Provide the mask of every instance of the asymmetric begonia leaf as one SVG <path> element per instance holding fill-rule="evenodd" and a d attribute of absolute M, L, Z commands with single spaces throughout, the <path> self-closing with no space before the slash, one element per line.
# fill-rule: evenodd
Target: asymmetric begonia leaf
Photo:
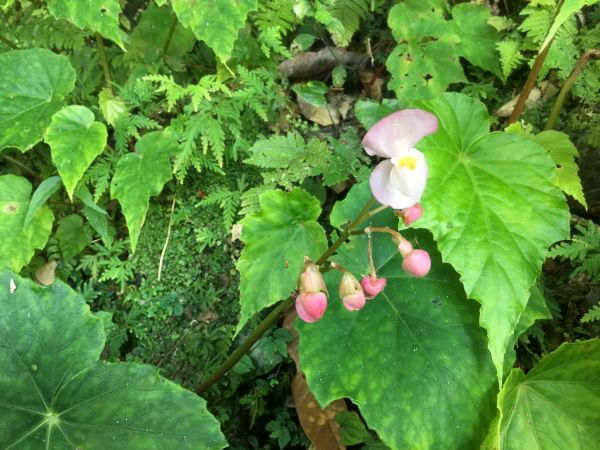
<path fill-rule="evenodd" d="M 117 163 L 114 176 L 111 183 L 111 197 L 119 200 L 128 227 L 132 251 L 135 252 L 139 234 L 144 222 L 149 205 L 149 199 L 153 196 L 160 194 L 164 186 L 172 177 L 172 171 L 170 159 L 179 151 L 179 147 L 175 139 L 165 133 L 157 132 L 152 132 L 143 136 L 136 144 L 136 151 L 122 156 Z"/>
<path fill-rule="evenodd" d="M 541 360 L 525 375 L 521 369 L 513 369 L 508 378 L 499 397 L 499 406 L 501 413 L 499 442 L 496 447 L 502 450 L 543 449 L 557 449 L 584 450 L 600 448 L 600 369 L 600 340 L 596 339 L 573 343 L 564 343 L 556 350 Z"/>
<path fill-rule="evenodd" d="M 349 312 L 343 307 L 337 293 L 340 274 L 332 271 L 325 274 L 330 295 L 328 308 L 319 322 L 309 324 L 295 320 L 300 337 L 300 361 L 310 387 L 321 406 L 339 398 L 348 397 L 358 406 L 368 425 L 392 448 L 430 449 L 435 448 L 477 448 L 494 414 L 497 384 L 494 369 L 486 345 L 486 335 L 478 325 L 478 303 L 467 300 L 456 273 L 449 264 L 443 264 L 429 233 L 405 234 L 408 239 L 418 240 L 419 246 L 428 250 L 432 259 L 432 271 L 424 278 L 411 278 L 401 268 L 402 258 L 388 235 L 377 233 L 373 235 L 374 261 L 378 276 L 387 278 L 386 289 L 359 311 Z M 367 238 L 363 235 L 342 246 L 334 259 L 357 276 L 369 273 Z M 387 213 L 387 222 L 378 224 L 397 228 L 397 218 Z M 361 203 L 369 199 L 367 194 Z"/>
<path fill-rule="evenodd" d="M 0 54 L 0 118 L 0 150 L 6 147 L 14 147 L 24 152 L 28 150 L 40 140 L 54 113 L 62 107 L 64 97 L 73 89 L 75 81 L 75 72 L 66 56 L 55 54 L 49 50 L 36 48 L 25 50 L 13 50 Z"/>
<path fill-rule="evenodd" d="M 77 448 L 106 449 L 115 447 L 131 449 L 220 449 L 226 446 L 217 421 L 210 414 L 203 399 L 160 376 L 156 367 L 131 363 L 98 363 L 105 341 L 103 321 L 92 313 L 82 297 L 59 280 L 46 289 L 7 270 L 0 271 L 0 415 L 0 443 L 3 448 L 43 448 L 60 450 Z"/>
<path fill-rule="evenodd" d="M 237 331 L 257 312 L 285 298 L 295 289 L 305 256 L 316 259 L 327 249 L 327 240 L 323 229 L 317 220 L 321 212 L 318 200 L 301 189 L 295 189 L 289 193 L 277 190 L 266 192 L 260 196 L 261 211 L 249 215 L 242 221 L 243 229 L 241 238 L 246 245 L 236 266 L 241 275 L 240 290 L 241 316 Z"/>
<path fill-rule="evenodd" d="M 124 49 L 119 26 L 119 15 L 121 12 L 121 8 L 119 0 L 88 0 L 84 1 L 62 0 L 48 0 L 48 8 L 52 15 L 58 18 L 65 19 L 82 29 L 87 28 L 111 40 Z"/>
<path fill-rule="evenodd" d="M 389 85 L 402 101 L 433 98 L 444 92 L 451 83 L 467 82 L 459 58 L 464 57 L 473 64 L 500 76 L 499 60 L 495 44 L 500 35 L 486 20 L 491 16 L 488 9 L 483 5 L 473 4 L 458 4 L 452 8 L 452 20 L 447 20 L 448 6 L 446 0 L 406 0 L 392 7 L 388 16 L 388 24 L 398 45 L 391 53 L 385 63 L 392 76 Z"/>
<path fill-rule="evenodd" d="M 77 214 L 70 214 L 59 219 L 55 235 L 58 241 L 61 252 L 65 261 L 69 260 L 80 253 L 91 241 L 91 230 L 88 225 L 84 225 L 82 217 Z"/>
<path fill-rule="evenodd" d="M 425 153 L 430 172 L 428 185 L 422 200 L 426 212 L 416 225 L 432 230 L 444 260 L 452 265 L 460 275 L 468 297 L 481 303 L 480 324 L 487 330 L 492 357 L 500 377 L 503 370 L 503 361 L 509 340 L 528 301 L 530 289 L 539 275 L 548 247 L 555 242 L 569 237 L 569 213 L 564 196 L 552 181 L 555 169 L 554 163 L 545 149 L 523 137 L 511 133 L 489 132 L 489 118 L 483 104 L 462 94 L 445 94 L 443 98 L 421 103 L 420 107 L 431 111 L 438 117 L 439 129 L 435 134 L 426 137 L 418 143 L 418 148 Z"/>
<path fill-rule="evenodd" d="M 0 237 L 0 268 L 7 267 L 15 271 L 20 271 L 31 259 L 35 250 L 43 248 L 47 241 L 52 228 L 53 215 L 50 209 L 45 205 L 38 208 L 27 227 L 24 226 L 25 217 L 29 208 L 32 190 L 32 184 L 25 178 L 13 175 L 2 175 L 0 179 Z"/>
<path fill-rule="evenodd" d="M 545 148 L 550 154 L 557 165 L 555 182 L 560 189 L 574 198 L 582 205 L 587 208 L 586 202 L 578 173 L 578 167 L 575 160 L 578 156 L 577 149 L 570 140 L 568 135 L 564 133 L 552 130 L 542 132 L 530 137 L 530 139 Z"/>
<path fill-rule="evenodd" d="M 72 105 L 66 107 L 54 115 L 51 123 L 45 134 L 45 141 L 49 144 L 53 161 L 66 188 L 68 195 L 72 199 L 77 184 L 87 169 L 98 155 L 104 150 L 107 140 L 107 131 L 105 125 L 94 120 L 94 115 L 86 106 Z"/>
<path fill-rule="evenodd" d="M 257 8 L 257 0 L 199 0 L 195 1 L 183 0 L 172 0 L 172 6 L 180 22 L 185 26 L 189 26 L 199 40 L 204 41 L 215 53 L 221 61 L 227 61 L 230 57 L 240 29 L 244 27 L 248 13 Z"/>

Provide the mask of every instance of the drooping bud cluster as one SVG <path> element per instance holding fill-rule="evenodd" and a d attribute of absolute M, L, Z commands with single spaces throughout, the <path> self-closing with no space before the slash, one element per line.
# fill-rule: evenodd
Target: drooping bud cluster
<path fill-rule="evenodd" d="M 397 246 L 399 251 L 403 258 L 402 267 L 404 271 L 416 277 L 424 277 L 429 273 L 431 266 L 431 260 L 429 254 L 425 250 L 413 248 L 412 244 L 398 233 L 397 235 L 393 235 L 393 239 Z"/>
<path fill-rule="evenodd" d="M 367 296 L 367 298 L 371 299 L 375 297 L 384 290 L 387 284 L 387 280 L 384 278 L 378 278 L 372 274 L 367 277 L 363 277 L 360 282 L 364 292 Z"/>

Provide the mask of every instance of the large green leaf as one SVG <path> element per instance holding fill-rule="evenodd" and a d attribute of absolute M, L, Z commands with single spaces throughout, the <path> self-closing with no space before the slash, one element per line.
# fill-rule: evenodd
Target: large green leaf
<path fill-rule="evenodd" d="M 575 160 L 578 156 L 577 148 L 573 144 L 565 133 L 551 130 L 545 131 L 529 138 L 546 149 L 550 154 L 557 165 L 555 182 L 560 189 L 574 198 L 585 207 L 587 208 L 587 204 L 585 200 L 581 183 L 578 173 L 578 167 Z"/>
<path fill-rule="evenodd" d="M 121 9 L 119 0 L 88 0 L 84 1 L 62 0 L 48 0 L 48 8 L 54 17 L 65 19 L 71 22 L 80 28 L 87 28 L 111 40 L 124 49 L 119 26 L 119 16 Z"/>
<path fill-rule="evenodd" d="M 553 161 L 543 148 L 525 138 L 509 133 L 489 133 L 489 117 L 482 103 L 461 94 L 446 94 L 443 98 L 420 105 L 437 115 L 439 122 L 439 131 L 420 142 L 417 147 L 425 153 L 429 168 L 429 182 L 422 202 L 427 212 L 417 225 L 432 230 L 444 260 L 452 265 L 460 275 L 468 296 L 482 303 L 480 323 L 488 332 L 489 346 L 498 374 L 502 374 L 504 356 L 510 338 L 529 298 L 529 291 L 539 274 L 548 246 L 569 236 L 569 212 L 563 195 L 552 181 L 555 169 Z"/>
<path fill-rule="evenodd" d="M 54 115 L 51 123 L 45 134 L 45 140 L 51 147 L 52 159 L 65 185 L 68 195 L 72 199 L 77 184 L 87 169 L 98 155 L 103 152 L 107 139 L 107 131 L 104 124 L 94 121 L 94 113 L 84 106 L 72 105 L 66 107 Z"/>
<path fill-rule="evenodd" d="M 179 146 L 173 137 L 161 132 L 152 132 L 143 136 L 136 144 L 136 151 L 122 156 L 117 163 L 115 173 L 111 183 L 111 197 L 119 200 L 124 215 L 126 219 L 130 237 L 132 251 L 135 252 L 140 231 L 145 219 L 149 204 L 150 197 L 160 194 L 164 186 L 172 177 L 172 171 L 170 159 L 179 151 Z"/>
<path fill-rule="evenodd" d="M 15 147 L 24 152 L 40 141 L 46 128 L 50 122 L 52 115 L 62 107 L 64 97 L 73 89 L 75 81 L 75 72 L 67 57 L 55 54 L 48 50 L 42 49 L 31 49 L 29 50 L 14 50 L 0 54 L 0 118 L 0 150 L 6 147 Z"/>
<path fill-rule="evenodd" d="M 180 22 L 185 26 L 189 26 L 198 39 L 204 41 L 215 53 L 220 60 L 225 61 L 230 58 L 239 30 L 244 27 L 248 13 L 257 8 L 257 0 L 172 0 L 172 6 Z"/>
<path fill-rule="evenodd" d="M 58 226 L 55 235 L 64 260 L 67 261 L 79 254 L 92 240 L 91 232 L 90 228 L 83 223 L 83 219 L 78 214 L 71 214 L 61 218 L 58 222 Z"/>
<path fill-rule="evenodd" d="M 600 448 L 600 357 L 600 341 L 596 339 L 574 343 L 564 343 L 555 351 L 543 359 L 526 375 L 519 369 L 514 369 L 509 376 L 499 397 L 499 405 L 501 413 L 499 445 L 494 448 L 507 449 L 551 449 L 586 450 Z"/>
<path fill-rule="evenodd" d="M 76 448 L 101 449 L 115 448 L 140 449 L 222 449 L 226 444 L 217 423 L 207 410 L 204 399 L 159 376 L 157 367 L 136 364 L 109 364 L 98 361 L 106 339 L 102 321 L 92 313 L 83 299 L 61 281 L 45 289 L 4 269 L 0 274 L 0 391 L 0 443 L 3 448 L 72 450 Z"/>
<path fill-rule="evenodd" d="M 40 206 L 32 217 L 30 224 L 25 227 L 24 223 L 26 215 L 30 205 L 32 186 L 27 179 L 13 175 L 2 175 L 0 179 L 0 237 L 0 268 L 7 267 L 19 272 L 31 259 L 35 250 L 44 248 L 52 228 L 53 214 L 47 206 Z"/>
<path fill-rule="evenodd" d="M 323 228 L 318 224 L 317 219 L 321 211 L 318 200 L 299 188 L 291 192 L 269 191 L 260 196 L 260 211 L 245 218 L 242 222 L 243 226 L 242 239 L 246 245 L 236 266 L 241 275 L 240 288 L 241 318 L 237 328 L 238 332 L 252 315 L 288 296 L 295 289 L 305 255 L 315 259 L 327 249 L 327 242 Z"/>
<path fill-rule="evenodd" d="M 61 183 L 61 179 L 57 176 L 53 176 L 42 181 L 38 186 L 31 197 L 23 223 L 23 227 L 26 228 L 31 224 L 31 222 L 40 208 L 45 205 L 49 198 L 60 189 Z"/>
<path fill-rule="evenodd" d="M 328 307 L 322 320 L 311 325 L 296 320 L 300 341 L 300 359 L 311 390 L 322 406 L 338 398 L 347 397 L 357 404 L 369 427 L 375 430 L 386 444 L 395 449 L 441 449 L 477 448 L 494 414 L 495 396 L 497 388 L 495 373 L 486 345 L 485 333 L 477 325 L 477 303 L 468 300 L 454 270 L 447 264 L 443 264 L 429 233 L 421 231 L 417 234 L 406 234 L 407 238 L 415 239 L 430 252 L 433 268 L 427 277 L 419 279 L 410 277 L 401 270 L 401 257 L 388 235 L 373 234 L 374 260 L 378 275 L 386 278 L 388 284 L 384 291 L 358 312 L 348 312 L 342 305 L 337 293 L 340 273 L 326 273 L 326 279 L 330 295 Z M 361 236 L 342 246 L 335 260 L 358 276 L 369 272 L 366 237 Z M 354 204 L 364 204 L 371 193 L 353 195 L 337 211 L 354 211 Z M 391 213 L 377 219 L 378 225 L 397 226 L 397 220 Z"/>

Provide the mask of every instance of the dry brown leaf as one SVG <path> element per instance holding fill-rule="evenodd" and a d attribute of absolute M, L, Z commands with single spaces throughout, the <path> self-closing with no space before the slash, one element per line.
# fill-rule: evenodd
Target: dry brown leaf
<path fill-rule="evenodd" d="M 53 284 L 56 278 L 55 272 L 57 267 L 57 261 L 49 261 L 36 270 L 35 274 L 35 278 L 37 282 L 45 286 Z"/>
<path fill-rule="evenodd" d="M 353 66 L 359 65 L 365 59 L 363 54 L 346 50 L 341 48 L 324 48 L 316 52 L 305 52 L 283 62 L 279 66 L 280 72 L 290 78 L 303 79 L 317 79 L 326 75 L 338 65 Z"/>
<path fill-rule="evenodd" d="M 297 412 L 302 428 L 316 450 L 345 450 L 346 446 L 342 444 L 339 430 L 340 426 L 335 419 L 336 414 L 347 410 L 345 400 L 337 400 L 322 409 L 311 392 L 301 371 L 298 352 L 298 335 L 293 325 L 296 314 L 294 309 L 286 314 L 283 326 L 291 332 L 293 338 L 288 345 L 288 352 L 296 364 L 297 372 L 292 384 L 292 392 Z"/>

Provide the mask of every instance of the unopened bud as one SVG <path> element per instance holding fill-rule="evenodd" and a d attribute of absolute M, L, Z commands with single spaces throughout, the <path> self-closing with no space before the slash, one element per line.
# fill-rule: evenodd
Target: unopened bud
<path fill-rule="evenodd" d="M 398 239 L 396 242 L 399 251 L 403 257 L 405 257 L 414 250 L 413 249 L 413 248 L 409 241 L 403 238 Z"/>
<path fill-rule="evenodd" d="M 365 305 L 366 298 L 360 283 L 358 281 L 350 272 L 344 272 L 341 279 L 339 287 L 339 294 L 346 309 L 350 311 L 359 310 Z"/>
<path fill-rule="evenodd" d="M 367 298 L 372 298 L 376 297 L 379 293 L 383 291 L 387 283 L 386 278 L 367 277 L 363 277 L 360 282 L 362 288 L 364 292 L 367 296 Z"/>
<path fill-rule="evenodd" d="M 422 277 L 428 274 L 430 270 L 431 264 L 431 260 L 429 254 L 425 250 L 417 249 L 412 251 L 405 255 L 402 263 L 402 267 L 404 271 L 416 277 Z"/>
<path fill-rule="evenodd" d="M 311 323 L 315 322 L 321 319 L 327 307 L 327 296 L 322 292 L 317 292 L 315 293 L 301 293 L 297 296 L 295 304 L 297 313 L 300 318 L 306 322 Z"/>
<path fill-rule="evenodd" d="M 400 215 L 405 225 L 408 226 L 420 218 L 423 214 L 423 208 L 419 203 L 415 203 L 414 205 L 408 208 L 401 210 Z"/>
<path fill-rule="evenodd" d="M 298 287 L 299 293 L 295 301 L 296 310 L 300 318 L 306 322 L 310 323 L 318 321 L 323 315 L 327 306 L 327 291 L 325 283 L 318 267 L 307 257 L 305 257 L 303 269 L 298 281 Z"/>
<path fill-rule="evenodd" d="M 327 294 L 326 284 L 325 283 L 318 267 L 307 257 L 305 257 L 303 269 L 298 282 L 298 288 L 300 293 L 311 292 L 323 292 Z"/>

